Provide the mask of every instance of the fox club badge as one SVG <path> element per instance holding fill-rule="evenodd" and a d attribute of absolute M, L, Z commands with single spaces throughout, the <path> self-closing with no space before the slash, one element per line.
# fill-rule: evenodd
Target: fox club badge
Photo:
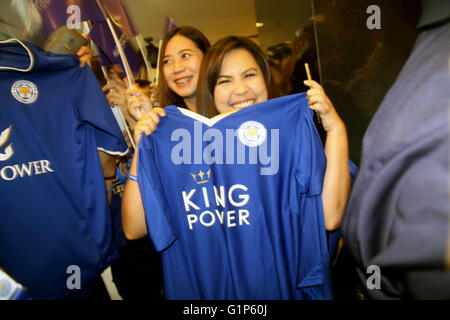
<path fill-rule="evenodd" d="M 251 147 L 255 147 L 261 145 L 265 141 L 267 133 L 265 127 L 261 123 L 254 121 L 247 121 L 240 126 L 238 130 L 238 135 L 239 139 L 243 144 Z"/>
<path fill-rule="evenodd" d="M 14 98 L 20 102 L 24 104 L 29 104 L 33 103 L 37 100 L 39 93 L 37 86 L 32 82 L 27 80 L 19 80 L 15 82 L 14 83 L 11 88 L 11 92 Z"/>

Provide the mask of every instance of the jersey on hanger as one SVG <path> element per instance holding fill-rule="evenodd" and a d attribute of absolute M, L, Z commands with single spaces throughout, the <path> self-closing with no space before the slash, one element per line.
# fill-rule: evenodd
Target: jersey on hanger
<path fill-rule="evenodd" d="M 329 274 L 328 254 L 321 196 L 326 160 L 322 145 L 312 120 L 313 114 L 307 104 L 306 95 L 302 93 L 270 100 L 232 113 L 227 113 L 208 119 L 184 109 L 169 106 L 156 131 L 150 137 L 142 137 L 138 153 L 138 179 L 144 205 L 149 235 L 162 255 L 165 296 L 169 299 L 331 299 L 332 295 Z"/>
<path fill-rule="evenodd" d="M 81 288 L 105 269 L 117 254 L 112 241 L 111 224 L 102 170 L 98 155 L 98 149 L 114 154 L 125 154 L 127 146 L 95 76 L 89 67 L 80 68 L 76 56 L 47 53 L 28 43 L 13 39 L 0 43 L 0 134 L 0 265 L 5 268 L 9 275 L 26 287 L 32 299 L 62 299 L 75 292 L 76 276 L 73 270 L 79 270 Z"/>

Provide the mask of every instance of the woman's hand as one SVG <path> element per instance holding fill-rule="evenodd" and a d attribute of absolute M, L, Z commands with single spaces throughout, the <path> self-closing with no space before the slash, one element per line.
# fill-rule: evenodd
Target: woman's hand
<path fill-rule="evenodd" d="M 150 99 L 153 106 L 156 107 L 160 106 L 159 103 L 159 93 L 158 84 L 154 83 L 153 83 L 149 85 L 150 93 Z"/>
<path fill-rule="evenodd" d="M 119 77 L 116 73 L 112 73 L 107 79 L 108 84 L 103 87 L 103 90 L 110 105 L 114 106 L 115 105 L 121 108 L 122 112 L 126 111 L 126 91 L 127 87 L 125 82 L 119 78 Z"/>
<path fill-rule="evenodd" d="M 318 112 L 323 126 L 327 134 L 324 151 L 327 159 L 327 165 L 325 173 L 322 194 L 322 198 L 325 222 L 326 229 L 330 231 L 336 229 L 340 226 L 349 194 L 350 188 L 350 181 L 347 132 L 343 121 L 337 113 L 331 101 L 327 96 L 323 88 L 316 81 L 308 80 L 303 82 L 311 88 L 307 92 L 307 96 L 310 108 L 311 109 Z"/>
<path fill-rule="evenodd" d="M 82 46 L 77 52 L 76 54 L 79 58 L 79 65 L 80 67 L 84 67 L 86 63 L 89 65 L 90 65 L 90 61 L 92 57 L 93 53 L 93 51 L 90 47 L 86 46 Z M 86 39 L 88 39 L 88 35 L 84 33 L 81 35 Z"/>
<path fill-rule="evenodd" d="M 156 129 L 159 123 L 160 119 L 159 117 L 167 116 L 165 112 L 162 108 L 156 107 L 149 112 L 143 115 L 136 124 L 134 131 L 134 139 L 137 146 L 140 138 L 143 133 L 147 136 L 151 135 Z"/>
<path fill-rule="evenodd" d="M 340 117 L 335 109 L 333 104 L 326 94 L 322 86 L 315 81 L 311 80 L 305 80 L 304 84 L 310 88 L 307 92 L 307 97 L 309 104 L 310 109 L 318 112 L 323 126 L 328 135 L 329 133 L 340 132 L 345 129 L 345 125 L 343 121 Z"/>
<path fill-rule="evenodd" d="M 152 110 L 153 107 L 148 96 L 143 92 L 144 91 L 136 86 L 126 90 L 126 95 L 127 110 L 131 117 L 135 120 L 139 120 L 144 113 L 147 113 Z"/>

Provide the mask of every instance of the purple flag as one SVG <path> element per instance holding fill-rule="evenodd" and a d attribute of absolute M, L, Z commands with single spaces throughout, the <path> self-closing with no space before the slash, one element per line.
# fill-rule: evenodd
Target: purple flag
<path fill-rule="evenodd" d="M 165 35 L 172 29 L 177 27 L 177 25 L 175 23 L 173 18 L 171 17 L 166 17 L 166 22 L 165 26 L 164 35 Z"/>
<path fill-rule="evenodd" d="M 77 13 L 79 8 L 80 21 L 95 20 L 104 20 L 102 13 L 97 5 L 95 1 L 89 0 L 39 0 L 31 2 L 40 10 L 43 24 L 43 30 L 44 36 L 46 36 L 55 29 L 67 22 L 68 18 Z M 74 5 L 78 6 L 77 11 L 70 10 L 70 5 Z"/>
<path fill-rule="evenodd" d="M 136 33 L 134 29 L 130 18 L 129 17 L 125 6 L 121 0 L 103 0 L 102 3 L 104 9 L 106 13 L 111 19 L 114 25 L 120 28 L 127 36 L 132 37 L 136 36 Z"/>
<path fill-rule="evenodd" d="M 99 56 L 100 62 L 102 66 L 106 66 L 114 64 L 122 65 L 121 57 L 115 43 L 114 39 L 106 21 L 96 21 L 89 34 L 89 35 L 95 42 L 100 49 Z M 119 38 L 130 67 L 133 74 L 137 74 L 141 66 L 141 65 L 136 55 L 127 41 L 125 35 L 115 26 L 116 33 Z"/>

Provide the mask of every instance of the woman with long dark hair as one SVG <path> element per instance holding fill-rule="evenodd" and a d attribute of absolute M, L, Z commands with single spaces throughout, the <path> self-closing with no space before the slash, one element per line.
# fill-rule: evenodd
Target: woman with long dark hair
<path fill-rule="evenodd" d="M 186 26 L 172 29 L 166 36 L 161 47 L 160 61 L 159 104 L 163 107 L 170 105 L 175 105 L 178 107 L 186 108 L 194 112 L 199 111 L 196 105 L 197 82 L 198 82 L 200 68 L 203 57 L 206 51 L 210 46 L 208 39 L 198 30 L 192 27 Z M 123 196 L 122 205 L 122 215 L 124 226 L 124 230 L 127 237 L 137 239 L 141 238 L 147 234 L 147 232 L 145 224 L 141 225 L 138 232 L 130 232 L 126 227 L 130 219 L 141 219 L 144 215 L 144 211 L 140 191 L 137 183 L 128 179 Z M 143 115 L 136 124 L 134 131 L 134 139 L 137 146 L 142 134 L 151 135 L 156 129 L 159 122 L 159 117 L 165 117 L 164 108 L 156 107 L 149 112 Z M 136 164 L 137 158 L 135 152 L 129 173 L 131 176 L 136 175 Z M 129 113 L 136 117 L 136 113 L 128 108 Z"/>

